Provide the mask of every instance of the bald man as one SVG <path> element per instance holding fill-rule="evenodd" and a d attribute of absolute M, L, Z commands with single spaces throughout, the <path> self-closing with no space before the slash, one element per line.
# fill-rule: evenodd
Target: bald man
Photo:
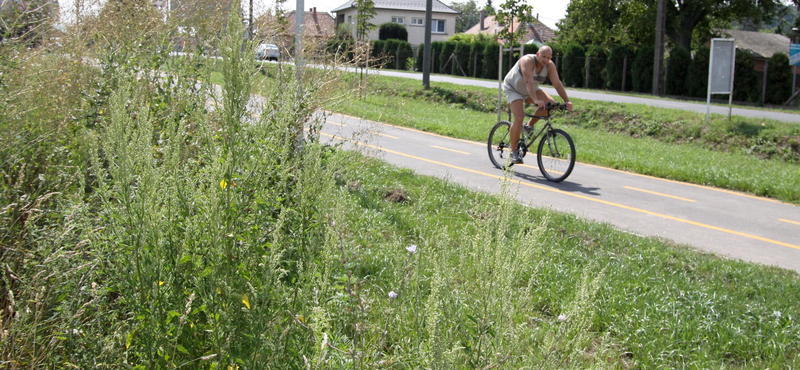
<path fill-rule="evenodd" d="M 511 164 L 522 164 L 523 162 L 517 151 L 517 143 L 520 137 L 524 115 L 524 102 L 531 104 L 536 104 L 538 108 L 535 114 L 541 116 L 548 114 L 544 107 L 547 102 L 555 103 L 552 97 L 541 88 L 540 84 L 545 82 L 548 77 L 560 96 L 566 104 L 569 111 L 572 111 L 573 106 L 568 97 L 562 83 L 559 78 L 555 65 L 551 60 L 553 52 L 549 46 L 543 45 L 536 54 L 523 55 L 505 77 L 503 88 L 514 119 L 510 129 L 511 145 L 512 152 L 511 157 Z M 532 117 L 528 123 L 531 128 L 540 119 Z"/>

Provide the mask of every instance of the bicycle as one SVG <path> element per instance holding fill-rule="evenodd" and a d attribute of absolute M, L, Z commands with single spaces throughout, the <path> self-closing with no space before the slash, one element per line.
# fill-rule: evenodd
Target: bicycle
<path fill-rule="evenodd" d="M 554 103 L 548 103 L 544 106 L 547 111 L 547 116 L 539 116 L 525 112 L 525 117 L 537 117 L 544 123 L 538 132 L 524 124 L 517 147 L 519 156 L 524 158 L 530 147 L 540 135 L 544 133 L 537 150 L 537 160 L 540 171 L 545 178 L 554 182 L 561 182 L 569 176 L 574 167 L 576 152 L 572 138 L 564 130 L 552 128 L 550 110 L 566 110 L 566 104 Z M 488 151 L 490 159 L 494 166 L 500 169 L 510 168 L 513 164 L 508 163 L 511 153 L 510 136 L 510 129 L 511 123 L 507 121 L 500 121 L 491 129 L 488 140 Z M 512 118 L 509 110 L 509 120 Z"/>

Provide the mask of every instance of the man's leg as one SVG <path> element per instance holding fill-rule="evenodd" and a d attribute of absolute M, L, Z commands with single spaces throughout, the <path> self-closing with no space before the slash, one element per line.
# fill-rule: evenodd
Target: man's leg
<path fill-rule="evenodd" d="M 540 89 L 536 91 L 536 93 L 538 100 L 546 102 L 555 103 L 555 100 L 547 93 L 544 90 Z M 547 114 L 547 110 L 543 107 L 539 107 L 534 115 L 542 116 Z M 527 124 L 530 126 L 532 126 L 539 121 L 539 118 L 532 117 Z M 529 103 L 533 105 L 533 99 L 529 97 Z"/>
<path fill-rule="evenodd" d="M 519 99 L 509 104 L 513 118 L 513 121 L 510 128 L 511 149 L 515 152 L 517 149 L 517 143 L 520 137 L 522 129 L 522 125 L 524 118 L 524 107 L 523 100 Z"/>

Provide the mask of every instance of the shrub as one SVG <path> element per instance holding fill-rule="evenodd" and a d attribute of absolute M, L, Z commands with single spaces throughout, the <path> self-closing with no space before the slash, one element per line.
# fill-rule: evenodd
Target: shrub
<path fill-rule="evenodd" d="M 440 56 L 442 55 L 445 43 L 441 41 L 435 41 L 431 43 L 431 56 L 433 65 L 431 69 L 431 73 L 442 73 L 440 70 L 441 63 L 440 62 Z"/>
<path fill-rule="evenodd" d="M 439 60 L 441 67 L 440 73 L 447 74 L 454 74 L 453 71 L 455 71 L 454 62 L 449 58 L 454 54 L 457 44 L 456 42 L 448 41 L 443 42 L 443 48 L 442 52 L 439 56 Z"/>
<path fill-rule="evenodd" d="M 483 59 L 482 78 L 488 79 L 492 79 L 497 78 L 498 72 L 498 55 L 500 47 L 500 44 L 496 42 L 492 42 L 485 45 L 483 51 Z"/>
<path fill-rule="evenodd" d="M 471 43 L 463 42 L 458 42 L 455 49 L 455 53 L 458 63 L 455 68 L 455 73 L 458 75 L 471 76 L 471 72 L 469 68 L 470 55 L 471 47 Z"/>
<path fill-rule="evenodd" d="M 410 43 L 403 41 L 398 40 L 397 53 L 396 57 L 399 61 L 399 69 L 404 70 L 408 70 L 409 68 L 413 68 L 414 58 L 414 53 Z M 411 60 L 411 63 L 409 64 L 408 60 Z"/>
<path fill-rule="evenodd" d="M 583 87 L 584 83 L 584 69 L 586 57 L 583 47 L 575 43 L 567 45 L 564 56 L 563 67 L 563 72 L 561 78 L 565 86 L 572 87 Z"/>
<path fill-rule="evenodd" d="M 667 95 L 687 95 L 687 87 L 686 80 L 691 62 L 691 55 L 686 49 L 680 46 L 677 46 L 671 50 L 667 65 L 666 92 Z"/>
<path fill-rule="evenodd" d="M 385 55 L 386 59 L 386 68 L 397 69 L 402 69 L 397 67 L 397 51 L 399 47 L 400 40 L 393 39 L 389 39 L 384 41 L 383 55 Z"/>
<path fill-rule="evenodd" d="M 606 77 L 605 81 L 607 89 L 621 91 L 623 87 L 623 73 L 625 73 L 625 85 L 624 90 L 629 92 L 632 88 L 631 70 L 634 59 L 632 50 L 626 46 L 614 46 L 610 52 L 605 67 L 605 73 Z"/>
<path fill-rule="evenodd" d="M 710 53 L 710 49 L 706 47 L 701 47 L 696 50 L 688 69 L 686 79 L 687 95 L 694 97 L 706 97 L 708 89 L 708 73 Z"/>
<path fill-rule="evenodd" d="M 385 45 L 385 41 L 381 40 L 373 40 L 371 46 L 372 46 L 371 51 L 371 57 L 375 58 L 379 58 L 383 56 Z"/>
<path fill-rule="evenodd" d="M 589 63 L 589 83 L 588 87 L 594 89 L 603 89 L 605 86 L 604 77 L 604 73 L 607 57 L 606 49 L 598 45 L 591 45 L 587 52 L 587 63 Z"/>
<path fill-rule="evenodd" d="M 649 93 L 652 91 L 653 64 L 655 49 L 649 46 L 646 46 L 639 49 L 633 64 L 632 74 L 633 80 L 633 89 L 638 92 Z"/>
<path fill-rule="evenodd" d="M 549 44 L 553 52 L 553 61 L 556 67 L 557 73 L 558 71 L 559 76 L 562 76 L 563 69 L 564 51 L 563 47 L 559 44 Z"/>
<path fill-rule="evenodd" d="M 404 41 L 408 41 L 408 33 L 405 26 L 395 23 L 384 23 L 379 26 L 379 40 L 384 40 L 395 39 Z"/>
<path fill-rule="evenodd" d="M 758 73 L 755 69 L 755 57 L 751 52 L 737 48 L 736 54 L 734 80 L 733 99 L 742 102 L 756 102 L 760 101 L 761 93 L 761 86 L 758 82 Z"/>
<path fill-rule="evenodd" d="M 470 44 L 470 54 L 469 63 L 470 76 L 477 77 L 482 77 L 483 73 L 484 58 L 483 51 L 488 43 L 479 41 L 475 41 Z"/>
<path fill-rule="evenodd" d="M 769 104 L 782 104 L 791 97 L 792 91 L 791 80 L 792 82 L 792 66 L 789 65 L 789 59 L 787 55 L 783 53 L 775 53 L 769 60 L 767 74 L 767 91 L 766 102 Z"/>
<path fill-rule="evenodd" d="M 419 72 L 423 72 L 424 50 L 425 44 L 421 43 L 418 48 L 417 50 L 415 70 Z"/>
<path fill-rule="evenodd" d="M 533 54 L 537 53 L 539 49 L 538 45 L 534 44 L 535 43 L 532 43 L 528 44 L 524 44 L 523 47 L 523 53 L 527 55 L 528 54 Z"/>

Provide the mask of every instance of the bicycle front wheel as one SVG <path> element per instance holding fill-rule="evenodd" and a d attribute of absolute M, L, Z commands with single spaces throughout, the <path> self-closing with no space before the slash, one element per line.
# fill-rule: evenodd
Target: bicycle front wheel
<path fill-rule="evenodd" d="M 541 140 L 538 147 L 537 156 L 538 165 L 541 172 L 544 177 L 551 181 L 556 182 L 562 181 L 568 177 L 572 171 L 574 167 L 576 153 L 573 141 L 567 133 L 559 129 L 555 129 L 547 132 Z"/>
<path fill-rule="evenodd" d="M 500 121 L 491 129 L 488 140 L 488 151 L 489 157 L 493 165 L 500 169 L 504 169 L 507 164 L 511 152 L 510 139 L 510 123 L 507 121 Z"/>

